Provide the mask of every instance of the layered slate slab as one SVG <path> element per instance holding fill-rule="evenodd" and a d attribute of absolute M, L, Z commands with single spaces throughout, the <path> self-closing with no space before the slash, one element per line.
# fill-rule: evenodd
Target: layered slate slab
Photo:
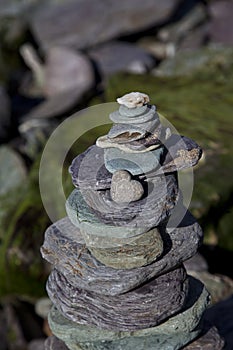
<path fill-rule="evenodd" d="M 132 269 L 115 269 L 106 266 L 101 263 L 89 252 L 81 235 L 79 228 L 73 225 L 67 217 L 59 221 L 52 225 L 46 230 L 44 243 L 41 249 L 42 256 L 52 264 L 54 265 L 57 270 L 64 274 L 73 286 L 95 292 L 108 295 L 115 295 L 127 292 L 154 277 L 170 271 L 195 254 L 202 240 L 202 230 L 191 214 L 187 212 L 183 220 L 177 228 L 169 229 L 170 233 L 166 232 L 166 227 L 161 227 L 161 233 L 164 243 L 164 251 L 162 256 L 156 261 L 146 266 Z"/>
<path fill-rule="evenodd" d="M 93 325 L 101 328 L 125 331 L 140 329 L 155 326 L 176 313 L 181 310 L 184 305 L 188 292 L 188 283 L 185 270 L 182 266 L 161 276 L 152 279 L 148 282 L 129 292 L 118 296 L 108 296 L 75 287 L 60 273 L 56 270 L 53 270 L 49 277 L 47 284 L 47 291 L 50 298 L 54 305 L 62 312 L 64 316 L 75 322 L 86 325 Z"/>
<path fill-rule="evenodd" d="M 146 187 L 146 192 L 143 197 L 139 200 L 125 204 L 118 204 L 112 200 L 109 190 L 96 191 L 91 189 L 75 189 L 68 198 L 66 203 L 67 211 L 74 218 L 73 222 L 75 222 L 75 217 L 79 222 L 100 223 L 122 227 L 145 227 L 144 232 L 153 227 L 157 226 L 163 221 L 167 219 L 171 214 L 179 198 L 178 184 L 176 174 L 168 174 L 164 176 L 157 176 L 147 183 Z"/>
<path fill-rule="evenodd" d="M 189 276 L 190 286 L 186 304 L 182 311 L 164 322 L 155 327 L 145 328 L 140 330 L 124 332 L 117 330 L 108 330 L 97 327 L 83 325 L 69 320 L 60 313 L 53 307 L 49 315 L 49 323 L 53 334 L 64 341 L 68 345 L 70 349 L 78 349 L 74 347 L 80 345 L 81 349 L 92 350 L 116 350 L 120 349 L 135 350 L 147 350 L 178 349 L 197 337 L 201 330 L 198 326 L 203 312 L 209 303 L 209 295 L 204 286 L 201 282 Z"/>

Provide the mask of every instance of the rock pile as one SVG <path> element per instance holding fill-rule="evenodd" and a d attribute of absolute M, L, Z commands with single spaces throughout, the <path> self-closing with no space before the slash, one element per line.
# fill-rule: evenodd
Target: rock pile
<path fill-rule="evenodd" d="M 41 250 L 43 257 L 54 266 L 47 283 L 47 290 L 53 305 L 49 315 L 49 322 L 52 332 L 56 336 L 46 342 L 46 349 L 56 349 L 63 340 L 69 349 L 101 350 L 134 349 L 139 350 L 180 349 L 200 335 L 199 339 L 187 348 L 195 349 L 195 345 L 205 349 L 222 349 L 222 341 L 215 328 L 201 323 L 203 313 L 209 303 L 209 294 L 201 282 L 187 275 L 183 262 L 195 254 L 202 240 L 202 230 L 189 211 L 182 206 L 182 195 L 179 190 L 177 171 L 196 165 L 201 156 L 201 149 L 192 139 L 173 134 L 170 129 L 162 125 L 155 106 L 151 106 L 147 95 L 135 92 L 118 99 L 119 110 L 109 115 L 114 124 L 108 134 L 99 138 L 96 143 L 74 159 L 70 167 L 70 172 L 76 189 L 71 193 L 66 203 L 67 217 L 50 226 L 45 233 L 45 240 Z M 175 220 L 171 220 L 175 213 Z M 179 206 L 180 210 L 175 210 Z"/>

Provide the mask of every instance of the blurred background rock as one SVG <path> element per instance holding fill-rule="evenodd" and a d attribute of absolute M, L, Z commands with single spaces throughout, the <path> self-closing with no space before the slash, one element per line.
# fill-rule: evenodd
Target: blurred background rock
<path fill-rule="evenodd" d="M 187 263 L 188 270 L 203 280 L 211 292 L 216 305 L 209 312 L 209 316 L 217 325 L 228 342 L 226 349 L 232 349 L 233 316 L 232 286 L 233 224 L 233 131 L 232 124 L 233 90 L 233 0 L 143 0 L 108 1 L 76 0 L 0 0 L 0 306 L 0 350 L 40 350 L 44 349 L 43 340 L 50 333 L 46 320 L 48 304 L 43 304 L 48 267 L 41 259 L 39 250 L 45 229 L 50 223 L 42 204 L 39 191 L 38 174 L 41 153 L 48 137 L 59 124 L 73 113 L 94 104 L 115 101 L 117 97 L 131 91 L 141 91 L 150 95 L 152 103 L 157 105 L 158 109 L 180 132 L 197 141 L 204 150 L 202 162 L 195 171 L 195 185 L 190 209 L 205 231 L 205 245 L 200 249 L 201 258 Z M 73 148 L 64 166 L 64 186 L 71 189 L 72 185 L 67 170 L 72 155 L 82 151 L 104 132 L 100 128 L 86 133 Z"/>

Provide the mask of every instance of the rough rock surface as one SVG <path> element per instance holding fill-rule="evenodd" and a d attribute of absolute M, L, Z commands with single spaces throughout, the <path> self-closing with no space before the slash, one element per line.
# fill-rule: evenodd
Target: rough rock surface
<path fill-rule="evenodd" d="M 112 199 L 109 190 L 103 191 L 84 190 L 76 189 L 71 193 L 67 200 L 66 205 L 67 213 L 73 223 L 80 228 L 80 224 L 86 225 L 87 223 L 100 225 L 101 223 L 118 227 L 118 234 L 122 237 L 132 236 L 134 233 L 122 230 L 122 227 L 129 227 L 136 230 L 141 228 L 143 233 L 149 229 L 163 223 L 163 222 L 169 218 L 179 198 L 178 186 L 176 176 L 173 174 L 166 174 L 168 175 L 156 177 L 149 182 L 148 181 L 147 195 L 143 196 L 140 200 L 126 204 L 127 203 L 115 203 Z"/>
<path fill-rule="evenodd" d="M 170 229 L 170 238 L 163 227 L 161 227 L 161 233 L 164 244 L 164 253 L 158 260 L 144 267 L 129 269 L 119 270 L 104 266 L 93 257 L 86 248 L 84 241 L 78 228 L 71 224 L 69 219 L 65 218 L 50 226 L 45 233 L 45 240 L 41 250 L 42 256 L 52 264 L 54 265 L 57 270 L 64 274 L 73 286 L 108 295 L 115 295 L 123 293 L 133 289 L 152 278 L 167 272 L 176 267 L 195 254 L 202 240 L 202 231 L 199 225 L 188 211 L 178 228 Z"/>
<path fill-rule="evenodd" d="M 67 280 L 65 276 L 54 269 L 50 275 L 47 284 L 47 291 L 49 296 L 53 303 L 62 314 L 69 319 L 79 324 L 96 326 L 105 329 L 127 331 L 141 329 L 156 326 L 182 309 L 185 303 L 189 285 L 184 268 L 181 267 L 155 278 L 130 292 L 116 296 L 107 296 L 95 293 L 87 290 L 83 290 L 74 286 Z"/>
<path fill-rule="evenodd" d="M 140 200 L 144 193 L 144 190 L 142 184 L 138 181 L 134 180 L 131 178 L 131 174 L 124 170 L 120 170 L 122 171 L 115 172 L 113 175 L 111 185 L 110 193 L 112 200 L 118 203 L 126 203 L 133 202 L 139 200 Z"/>
<path fill-rule="evenodd" d="M 119 269 L 128 269 L 143 266 L 148 264 L 152 262 L 157 259 L 162 254 L 163 250 L 163 242 L 160 233 L 158 229 L 155 228 L 147 232 L 130 238 L 116 238 L 95 236 L 91 234 L 88 234 L 83 231 L 80 232 L 84 238 L 88 248 L 94 257 L 105 265 L 111 267 Z"/>
<path fill-rule="evenodd" d="M 182 312 L 170 318 L 166 321 L 157 326 L 129 332 L 114 331 L 81 325 L 68 320 L 53 307 L 49 315 L 49 324 L 54 334 L 65 342 L 71 349 L 75 349 L 75 344 L 80 345 L 81 348 L 95 350 L 115 350 L 120 349 L 135 350 L 161 350 L 162 346 L 169 349 L 178 349 L 196 337 L 200 332 L 198 326 L 203 312 L 208 304 L 208 293 L 201 283 L 191 277 L 190 282 L 189 294 L 186 305 Z M 91 337 L 92 342 L 89 341 Z"/>

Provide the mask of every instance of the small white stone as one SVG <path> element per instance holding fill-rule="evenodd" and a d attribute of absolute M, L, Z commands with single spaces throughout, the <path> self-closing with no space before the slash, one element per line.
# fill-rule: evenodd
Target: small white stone
<path fill-rule="evenodd" d="M 118 103 L 127 107 L 130 108 L 140 107 L 144 105 L 149 103 L 149 96 L 143 93 L 137 92 L 132 92 L 130 93 L 125 95 L 117 99 L 117 101 Z"/>

